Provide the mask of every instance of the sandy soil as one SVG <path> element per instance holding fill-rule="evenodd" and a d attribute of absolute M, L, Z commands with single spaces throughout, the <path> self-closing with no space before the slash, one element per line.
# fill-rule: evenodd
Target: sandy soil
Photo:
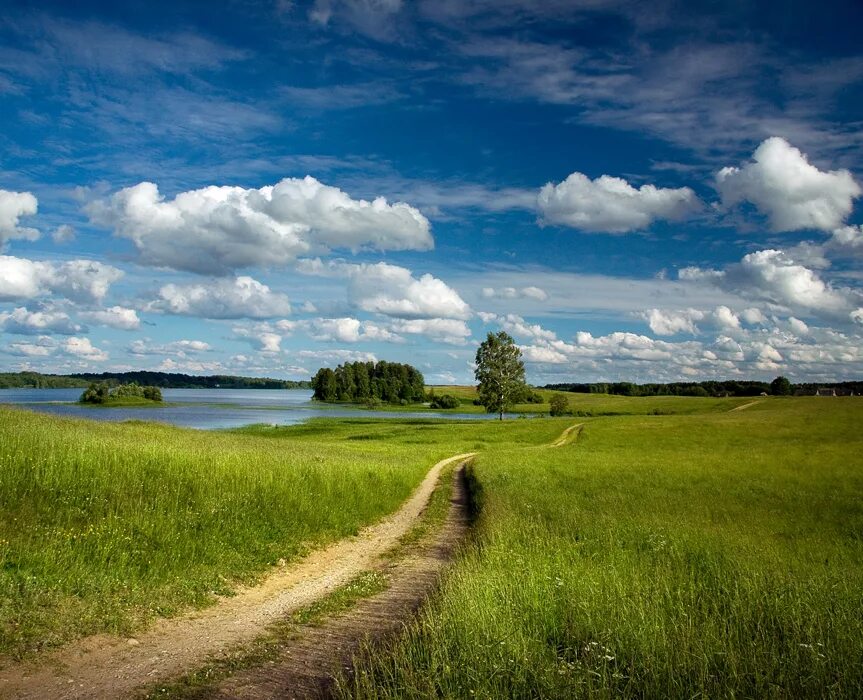
<path fill-rule="evenodd" d="M 565 429 L 562 433 L 555 441 L 550 444 L 550 447 L 561 447 L 574 441 L 577 439 L 578 435 L 577 431 L 581 432 L 579 429 L 583 428 L 584 423 L 576 424 Z"/>
<path fill-rule="evenodd" d="M 407 556 L 388 567 L 389 587 L 381 593 L 360 601 L 346 613 L 329 619 L 319 626 L 307 626 L 299 631 L 299 637 L 287 642 L 278 658 L 262 666 L 242 671 L 200 695 L 211 700 L 243 700 L 329 698 L 335 685 L 334 677 L 342 673 L 350 675 L 352 658 L 366 644 L 378 644 L 397 637 L 436 586 L 443 571 L 468 529 L 467 495 L 463 467 L 456 471 L 450 510 L 443 526 L 433 533 Z"/>
<path fill-rule="evenodd" d="M 762 402 L 758 400 L 756 401 L 752 401 L 735 407 L 729 410 L 731 412 L 743 410 L 757 404 Z"/>
<path fill-rule="evenodd" d="M 322 597 L 375 565 L 382 554 L 395 545 L 412 527 L 426 506 L 444 466 L 455 461 L 464 461 L 474 455 L 462 454 L 441 461 L 432 468 L 414 493 L 397 512 L 353 537 L 339 541 L 271 575 L 259 586 L 239 591 L 235 597 L 220 600 L 214 607 L 176 618 L 160 620 L 134 639 L 100 636 L 87 638 L 31 663 L 16 665 L 0 671 L 0 697 L 21 699 L 124 698 L 134 694 L 137 689 L 164 679 L 175 677 L 200 666 L 209 658 L 223 654 L 263 633 L 268 624 Z"/>

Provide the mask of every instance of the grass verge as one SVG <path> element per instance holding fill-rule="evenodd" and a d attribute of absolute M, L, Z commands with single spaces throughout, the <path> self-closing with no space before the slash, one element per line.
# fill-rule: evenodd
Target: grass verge
<path fill-rule="evenodd" d="M 491 449 L 477 457 L 474 475 L 483 488 L 474 546 L 465 550 L 420 618 L 388 654 L 368 655 L 357 661 L 358 674 L 342 694 L 352 698 L 721 697 L 862 697 L 863 691 L 863 467 L 861 463 L 863 404 L 859 399 L 767 401 L 741 412 L 695 416 L 631 416 L 589 421 L 577 442 L 555 449 Z"/>

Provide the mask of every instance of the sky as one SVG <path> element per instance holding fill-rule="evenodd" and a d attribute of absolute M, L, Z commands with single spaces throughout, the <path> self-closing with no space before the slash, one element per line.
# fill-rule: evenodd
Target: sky
<path fill-rule="evenodd" d="M 0 5 L 0 370 L 58 372 L 151 370 L 306 379 L 322 366 L 369 359 L 410 362 L 433 384 L 471 383 L 476 348 L 488 332 L 508 332 L 523 350 L 529 383 L 788 378 L 813 382 L 863 378 L 863 55 L 859 40 L 863 5 L 856 0 L 735 2 L 624 2 L 617 0 L 360 0 L 169 2 L 131 0 L 123 3 L 7 2 Z"/>

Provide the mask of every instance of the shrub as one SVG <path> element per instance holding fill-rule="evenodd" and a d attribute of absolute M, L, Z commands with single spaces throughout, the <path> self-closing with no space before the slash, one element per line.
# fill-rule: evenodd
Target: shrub
<path fill-rule="evenodd" d="M 452 409 L 460 406 L 460 402 L 458 398 L 452 395 L 445 394 L 440 396 L 434 396 L 430 403 L 430 407 L 434 409 Z"/>
<path fill-rule="evenodd" d="M 568 397 L 562 393 L 555 393 L 550 400 L 550 416 L 561 416 L 569 413 L 569 406 Z"/>

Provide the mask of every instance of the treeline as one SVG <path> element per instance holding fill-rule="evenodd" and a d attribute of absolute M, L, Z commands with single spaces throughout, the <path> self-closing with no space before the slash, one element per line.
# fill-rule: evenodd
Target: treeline
<path fill-rule="evenodd" d="M 658 383 L 638 384 L 629 382 L 597 383 L 562 383 L 545 385 L 545 389 L 578 393 L 592 393 L 631 396 L 654 396 L 661 395 L 722 397 L 727 396 L 736 396 L 740 397 L 757 396 L 763 393 L 771 394 L 771 383 L 758 381 L 728 380 L 724 381 L 682 382 L 662 384 Z M 795 395 L 814 395 L 818 389 L 836 389 L 836 393 L 846 395 L 852 393 L 859 395 L 863 389 L 863 382 L 816 383 L 791 384 L 791 393 Z"/>
<path fill-rule="evenodd" d="M 21 388 L 76 388 L 88 386 L 88 381 L 63 375 L 43 374 L 35 372 L 19 372 L 17 373 L 0 373 L 0 389 Z"/>
<path fill-rule="evenodd" d="M 423 401 L 425 397 L 425 384 L 423 374 L 411 365 L 384 361 L 346 363 L 334 368 L 320 368 L 311 381 L 315 399 L 323 401 L 338 401 L 362 403 L 387 402 L 404 404 Z"/>
<path fill-rule="evenodd" d="M 219 388 L 242 389 L 280 389 L 311 388 L 310 382 L 222 375 L 201 376 L 151 371 L 128 371 L 121 372 L 87 373 L 64 375 L 49 375 L 32 372 L 25 372 L 0 374 L 0 388 L 60 388 L 85 387 L 94 382 L 103 382 L 112 386 L 132 383 L 163 388 Z"/>

